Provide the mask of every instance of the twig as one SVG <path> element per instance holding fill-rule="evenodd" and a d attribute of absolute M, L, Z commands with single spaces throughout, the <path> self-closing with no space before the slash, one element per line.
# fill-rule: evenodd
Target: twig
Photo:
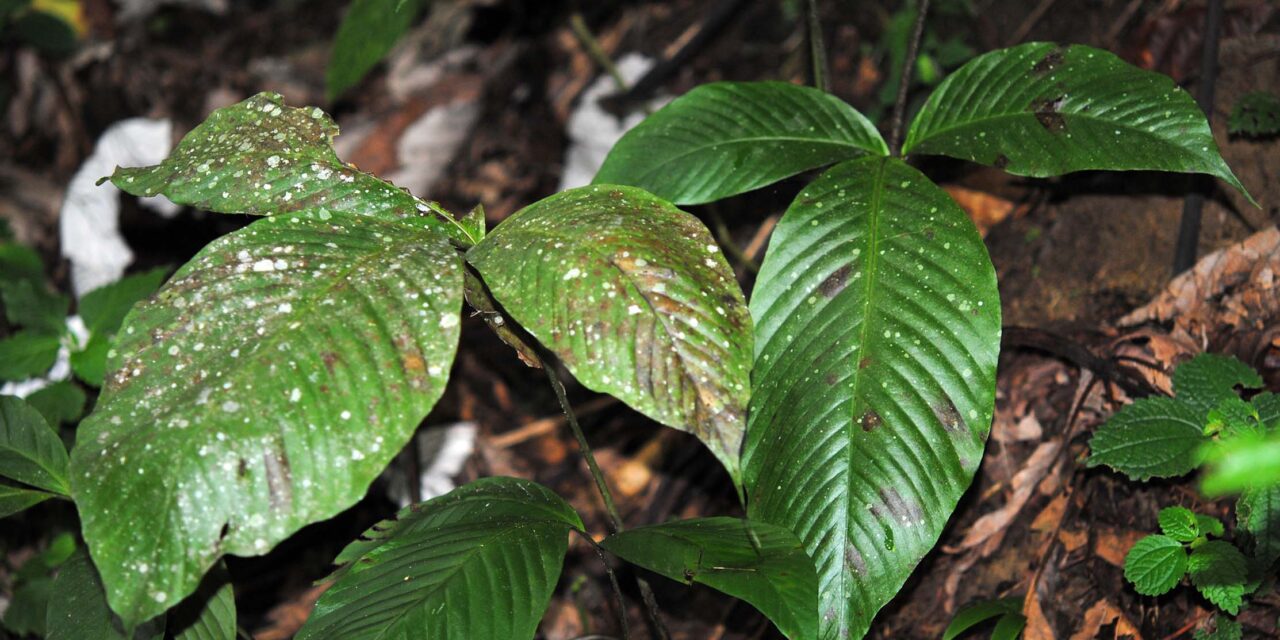
<path fill-rule="evenodd" d="M 1217 62 L 1223 9 L 1222 0 L 1209 0 L 1205 19 L 1204 38 L 1200 71 L 1200 83 L 1197 93 L 1197 102 L 1208 121 L 1212 118 L 1216 79 L 1218 68 Z M 1200 187 L 1190 192 L 1185 198 L 1173 264 L 1173 274 L 1177 275 L 1192 267 L 1195 263 L 1200 232 L 1202 210 L 1205 198 L 1204 190 L 1213 184 L 1203 178 L 1196 178 L 1196 184 Z"/>
<path fill-rule="evenodd" d="M 608 576 L 619 608 L 619 616 L 624 640 L 630 640 L 629 624 L 627 617 L 627 611 L 622 593 L 615 574 L 605 555 L 604 549 L 589 535 L 582 531 L 574 529 L 573 531 L 589 544 L 596 553 Z"/>
<path fill-rule="evenodd" d="M 1126 27 L 1132 18 L 1143 4 L 1143 0 L 1130 0 L 1129 4 L 1124 8 L 1120 15 L 1115 21 L 1103 39 L 1107 49 L 1112 49 L 1120 36 L 1121 31 Z"/>
<path fill-rule="evenodd" d="M 1021 42 L 1035 25 L 1054 4 L 1057 0 L 1042 0 L 1027 16 L 1007 41 L 1007 45 L 1010 46 Z"/>
<path fill-rule="evenodd" d="M 1047 331 L 1023 327 L 1008 327 L 1003 328 L 1002 348 L 1020 347 L 1043 351 L 1073 364 L 1079 368 L 1089 370 L 1105 380 L 1119 385 L 1126 393 L 1135 398 L 1159 394 L 1147 381 L 1110 361 L 1096 355 L 1083 346 L 1069 339 Z"/>
<path fill-rule="evenodd" d="M 563 415 L 556 415 L 534 420 L 510 431 L 505 432 L 489 439 L 489 445 L 496 449 L 503 449 L 512 447 L 532 439 L 549 434 L 566 421 Z M 601 396 L 583 404 L 575 410 L 578 414 L 585 415 L 596 412 L 607 407 L 617 404 L 617 400 L 610 396 Z"/>
<path fill-rule="evenodd" d="M 827 59 L 816 0 L 807 0 L 807 32 L 810 48 L 813 85 L 824 92 L 830 92 L 830 85 Z"/>
<path fill-rule="evenodd" d="M 625 92 L 630 88 L 611 58 L 606 53 L 589 29 L 580 12 L 574 12 L 570 17 L 570 27 L 590 57 L 611 76 L 618 91 Z"/>
<path fill-rule="evenodd" d="M 894 155 L 900 155 L 902 130 L 911 78 L 914 77 L 914 68 L 918 54 L 929 4 L 929 0 L 919 0 L 919 4 L 911 38 L 908 43 L 908 48 L 899 77 L 899 84 L 892 117 L 891 140 L 891 145 Z"/>
<path fill-rule="evenodd" d="M 738 263 L 739 267 L 753 274 L 758 273 L 759 266 L 752 258 L 747 256 L 739 246 L 734 242 L 731 232 L 714 205 L 707 209 L 712 222 L 712 229 L 716 239 L 724 251 L 726 255 Z"/>
<path fill-rule="evenodd" d="M 555 370 L 557 364 L 553 355 L 544 352 L 539 354 L 544 370 L 565 415 L 567 423 L 570 427 L 597 487 L 609 518 L 611 534 L 624 530 L 621 518 L 602 472 L 569 403 L 564 387 Z"/>

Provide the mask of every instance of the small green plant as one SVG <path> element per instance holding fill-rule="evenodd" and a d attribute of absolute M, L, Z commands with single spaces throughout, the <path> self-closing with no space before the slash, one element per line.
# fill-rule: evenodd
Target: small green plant
<path fill-rule="evenodd" d="M 1273 137 L 1280 134 L 1280 96 L 1267 92 L 1252 92 L 1242 97 L 1233 107 L 1229 120 L 1229 130 L 1231 134 L 1259 138 Z"/>
<path fill-rule="evenodd" d="M 1028 622 L 1022 614 L 1022 598 L 1005 598 L 997 600 L 979 601 L 966 606 L 957 611 L 951 622 L 944 631 L 942 640 L 953 640 L 984 623 L 994 619 L 995 623 L 990 636 L 990 640 L 1016 640 Z"/>
<path fill-rule="evenodd" d="M 332 517 L 360 499 L 442 396 L 457 349 L 464 301 L 529 363 L 545 368 L 612 520 L 603 550 L 674 580 L 707 585 L 753 604 L 792 639 L 860 637 L 935 542 L 978 467 L 992 419 L 1002 316 L 994 269 L 973 223 L 945 192 L 905 161 L 904 155 L 945 155 L 996 166 L 1018 175 L 1047 176 L 1088 169 L 1139 169 L 1209 173 L 1244 191 L 1220 156 L 1201 111 L 1172 82 L 1089 47 L 1031 43 L 977 57 L 944 80 L 915 117 L 899 153 L 853 107 L 822 91 L 775 82 L 709 84 L 678 98 L 627 134 L 610 154 L 593 185 L 550 196 L 519 211 L 490 231 L 478 209 L 460 217 L 340 161 L 331 147 L 337 127 L 320 108 L 288 108 L 277 95 L 263 94 L 213 113 L 158 166 L 118 169 L 110 181 L 128 193 L 263 218 L 208 245 L 125 318 L 108 351 L 105 384 L 60 476 L 14 480 L 74 500 L 100 592 L 126 633 L 194 601 L 225 554 L 262 555 L 306 524 Z M 556 585 L 571 531 L 588 538 L 578 514 L 556 494 L 526 479 L 486 478 L 403 511 L 350 544 L 299 638 L 531 638 Z M 691 432 L 723 463 L 748 517 L 706 517 L 626 529 L 559 383 L 559 363 L 589 389 L 612 395 L 664 425 Z M 700 220 L 677 207 L 724 199 L 830 164 L 793 201 L 774 233 L 748 305 L 720 247 Z"/>
<path fill-rule="evenodd" d="M 1125 578 L 1143 595 L 1163 595 L 1178 585 L 1187 576 L 1205 598 L 1224 611 L 1234 615 L 1239 612 L 1248 579 L 1246 557 L 1228 541 L 1209 539 L 1224 535 L 1224 526 L 1218 519 L 1191 511 L 1183 507 L 1174 506 L 1162 509 L 1159 515 L 1161 534 L 1150 535 L 1138 541 L 1127 554 L 1124 569 Z"/>

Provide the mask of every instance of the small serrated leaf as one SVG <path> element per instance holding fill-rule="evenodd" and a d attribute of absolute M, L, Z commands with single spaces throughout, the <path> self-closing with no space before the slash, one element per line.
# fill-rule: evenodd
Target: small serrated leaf
<path fill-rule="evenodd" d="M 56 335 L 64 330 L 70 300 L 65 296 L 49 291 L 41 281 L 24 279 L 16 281 L 0 281 L 0 298 L 3 302 L 6 317 L 10 324 L 38 333 Z"/>
<path fill-rule="evenodd" d="M 1238 614 L 1245 589 L 1244 584 L 1248 577 L 1246 559 L 1235 546 L 1225 541 L 1213 540 L 1201 544 L 1193 549 L 1188 564 L 1188 572 L 1192 582 L 1207 599 L 1221 609 L 1233 615 Z"/>
<path fill-rule="evenodd" d="M 1173 373 L 1172 379 L 1175 398 L 1192 406 L 1203 416 L 1220 405 L 1225 400 L 1238 395 L 1234 387 L 1240 386 L 1246 389 L 1260 388 L 1264 384 L 1259 374 L 1246 364 L 1231 356 L 1203 353 L 1178 366 Z"/>
<path fill-rule="evenodd" d="M 1243 631 L 1239 622 L 1224 615 L 1219 614 L 1214 616 L 1214 627 L 1212 631 L 1208 631 L 1204 629 L 1199 629 L 1195 632 L 1194 640 L 1242 640 L 1243 636 Z"/>
<path fill-rule="evenodd" d="M 1162 508 L 1158 515 L 1159 526 L 1164 534 L 1180 542 L 1187 543 L 1196 539 L 1201 534 L 1197 519 L 1197 514 L 1188 509 L 1178 506 Z"/>
<path fill-rule="evenodd" d="M 1124 407 L 1096 431 L 1090 441 L 1091 452 L 1088 463 L 1090 467 L 1105 465 L 1127 475 L 1132 479 L 1145 481 L 1153 477 L 1174 477 L 1188 473 L 1198 466 L 1202 458 L 1201 447 L 1206 441 L 1200 414 L 1188 404 L 1171 398 L 1153 397 L 1140 399 Z"/>
<path fill-rule="evenodd" d="M 1188 565 L 1187 553 L 1182 544 L 1172 538 L 1161 535 L 1152 535 L 1139 540 L 1129 551 L 1125 558 L 1124 571 L 1125 578 L 1134 585 L 1136 592 L 1145 595 L 1161 595 L 1173 589 L 1187 571 Z"/>
<path fill-rule="evenodd" d="M 1196 525 L 1202 534 L 1217 537 L 1223 537 L 1225 530 L 1222 521 L 1215 517 L 1202 514 L 1194 514 Z"/>
<path fill-rule="evenodd" d="M 1247 489 L 1239 498 L 1236 506 L 1237 526 L 1248 533 L 1253 541 L 1253 558 L 1264 567 L 1270 567 L 1280 556 L 1280 483 L 1263 487 Z"/>
<path fill-rule="evenodd" d="M 130 309 L 137 303 L 153 294 L 165 278 L 170 269 L 162 267 L 127 276 L 117 281 L 86 293 L 79 301 L 77 311 L 87 328 L 92 334 L 113 335 L 119 328 Z"/>
<path fill-rule="evenodd" d="M 56 430 L 59 425 L 73 423 L 79 419 L 83 414 L 87 400 L 85 392 L 72 382 L 64 380 L 49 385 L 30 394 L 26 399 L 27 403 L 40 412 L 48 424 Z"/>
<path fill-rule="evenodd" d="M 1264 91 L 1255 91 L 1242 96 L 1233 107 L 1230 115 L 1228 128 L 1230 133 L 1259 138 L 1280 135 L 1280 96 Z"/>

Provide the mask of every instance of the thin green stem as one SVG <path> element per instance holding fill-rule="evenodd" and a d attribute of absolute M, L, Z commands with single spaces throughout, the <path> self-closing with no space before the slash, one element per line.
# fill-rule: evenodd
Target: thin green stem
<path fill-rule="evenodd" d="M 555 369 L 557 363 L 554 357 L 547 353 L 539 353 L 542 367 L 555 393 L 585 460 L 606 508 L 612 533 L 620 532 L 625 528 L 605 479 L 567 398 L 564 387 Z"/>
<path fill-rule="evenodd" d="M 891 148 L 894 156 L 900 156 L 902 131 L 911 80 L 913 76 L 930 0 L 918 0 L 917 13 L 907 51 L 899 77 L 899 86 L 892 116 L 891 141 Z"/>
<path fill-rule="evenodd" d="M 603 548 L 585 532 L 574 529 L 577 534 L 590 545 L 596 553 L 607 574 L 619 608 L 619 617 L 624 640 L 630 640 L 630 636 L 626 605 L 615 573 L 609 563 Z"/>
<path fill-rule="evenodd" d="M 813 81 L 815 87 L 825 92 L 830 92 L 830 86 L 827 59 L 816 0 L 808 0 L 806 9 L 807 19 L 807 33 L 810 47 Z"/>
<path fill-rule="evenodd" d="M 570 17 L 570 27 L 591 58 L 611 76 L 619 92 L 626 92 L 629 88 L 627 83 L 612 60 L 603 49 L 586 24 L 580 12 L 574 12 Z"/>

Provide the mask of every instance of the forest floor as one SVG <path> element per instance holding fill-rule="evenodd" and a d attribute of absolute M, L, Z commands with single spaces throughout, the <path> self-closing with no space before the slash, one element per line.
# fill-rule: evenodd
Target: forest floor
<path fill-rule="evenodd" d="M 1135 483 L 1083 464 L 1089 434 L 1140 387 L 1166 393 L 1172 366 L 1202 350 L 1231 353 L 1261 370 L 1272 391 L 1280 391 L 1280 290 L 1271 280 L 1280 265 L 1280 141 L 1228 137 L 1224 123 L 1232 104 L 1248 91 L 1280 91 L 1280 8 L 1270 1 L 1229 2 L 1212 124 L 1224 157 L 1263 208 L 1255 208 L 1224 186 L 1213 191 L 1205 208 L 1199 255 L 1223 251 L 1195 277 L 1172 284 L 1171 266 L 1182 202 L 1196 183 L 1182 175 L 1081 173 L 1054 180 L 1025 179 L 958 162 L 931 159 L 920 166 L 956 196 L 984 230 L 999 277 L 1006 328 L 995 423 L 982 467 L 935 550 L 875 621 L 871 638 L 937 638 L 960 605 L 1000 597 L 1024 598 L 1028 638 L 1188 638 L 1211 617 L 1211 606 L 1188 588 L 1160 598 L 1139 597 L 1122 578 L 1123 555 L 1136 539 L 1154 530 L 1159 508 L 1179 503 L 1233 522 L 1229 501 L 1205 501 L 1190 482 Z M 59 289 L 70 291 L 69 268 L 61 256 L 57 220 L 65 187 L 108 125 L 137 115 L 170 118 L 178 137 L 215 109 L 264 90 L 280 92 L 290 104 L 324 106 L 345 130 L 338 143 L 344 159 L 380 176 L 402 170 L 401 141 L 425 113 L 444 106 L 466 123 L 459 141 L 423 142 L 437 165 L 419 193 L 461 212 L 483 203 L 490 226 L 558 188 L 569 140 L 565 130 L 580 97 L 601 72 L 568 25 L 576 3 L 605 52 L 615 60 L 632 51 L 665 61 L 700 28 L 717 2 L 689 0 L 584 3 L 466 0 L 440 1 L 387 63 L 338 101 L 326 101 L 322 83 L 329 44 L 347 2 L 339 0 L 233 2 L 221 13 L 178 2 L 122 23 L 112 2 L 86 0 L 89 35 L 76 54 L 49 59 L 22 48 L 0 53 L 7 100 L 0 130 L 0 211 L 17 239 L 40 250 Z M 475 448 L 456 480 L 504 473 L 538 480 L 570 499 L 593 531 L 604 531 L 604 514 L 551 391 L 478 321 L 467 319 L 449 390 L 423 428 L 471 420 L 479 426 Z M 1031 40 L 1076 42 L 1109 49 L 1142 66 L 1168 73 L 1193 92 L 1197 88 L 1204 3 L 1173 0 L 976 0 L 937 3 L 926 33 L 979 52 Z M 570 395 L 617 492 L 627 524 L 660 522 L 668 518 L 742 513 L 726 476 L 692 436 L 660 427 L 617 403 L 575 387 Z M 263 640 L 288 638 L 303 621 L 340 546 L 396 509 L 378 488 L 338 519 L 309 527 L 266 556 L 230 562 L 244 626 Z M 806 81 L 809 61 L 800 2 L 745 1 L 724 29 L 661 80 L 659 93 L 677 96 L 700 83 L 722 79 Z M 891 65 L 885 32 L 900 2 L 820 2 L 834 94 L 887 123 L 882 90 Z M 125 198 L 120 228 L 137 257 L 132 269 L 183 263 L 208 242 L 246 223 L 243 218 L 186 212 L 165 219 Z M 617 616 L 598 558 L 577 540 L 539 637 L 566 640 L 592 633 L 618 635 Z M 655 579 L 658 602 L 675 638 L 772 638 L 777 633 L 752 609 L 709 590 Z M 763 239 L 803 180 L 794 178 L 757 194 L 691 210 L 758 260 Z M 1275 637 L 1280 596 L 1257 597 L 1241 617 L 1248 637 Z M 36 533 L 5 530 L 6 550 L 16 558 L 42 542 Z M 627 593 L 633 627 L 645 620 L 637 593 Z M 918 105 L 929 88 L 915 87 L 912 100 Z"/>

